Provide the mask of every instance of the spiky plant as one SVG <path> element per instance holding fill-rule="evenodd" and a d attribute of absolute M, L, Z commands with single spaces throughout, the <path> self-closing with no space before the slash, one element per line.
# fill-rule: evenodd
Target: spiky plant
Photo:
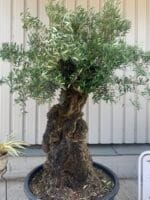
<path fill-rule="evenodd" d="M 0 142 L 0 156 L 4 156 L 2 155 L 8 154 L 12 156 L 18 156 L 20 155 L 20 151 L 24 149 L 27 144 L 24 142 L 16 139 L 12 136 L 10 136 L 7 140 L 3 141 Z"/>
<path fill-rule="evenodd" d="M 132 46 L 127 44 L 124 39 L 130 28 L 130 22 L 122 18 L 116 0 L 106 0 L 103 10 L 96 12 L 92 9 L 88 10 L 78 7 L 73 11 L 69 11 L 61 5 L 51 0 L 46 7 L 46 12 L 50 22 L 48 26 L 42 23 L 39 18 L 31 16 L 28 11 L 23 14 L 23 26 L 27 34 L 27 48 L 13 43 L 4 43 L 0 52 L 0 56 L 11 63 L 13 67 L 8 77 L 3 77 L 2 82 L 7 83 L 10 87 L 12 92 L 17 92 L 18 97 L 17 102 L 24 103 L 29 97 L 41 102 L 50 101 L 55 95 L 57 90 L 60 89 L 60 96 L 59 103 L 51 108 L 47 115 L 48 120 L 46 130 L 43 137 L 43 148 L 47 155 L 47 161 L 44 169 L 48 171 L 49 177 L 57 179 L 61 186 L 68 186 L 72 188 L 77 188 L 85 183 L 88 176 L 94 176 L 93 165 L 87 149 L 86 140 L 86 134 L 88 130 L 86 123 L 83 119 L 82 109 L 86 102 L 89 94 L 92 94 L 94 100 L 114 101 L 127 92 L 139 92 L 149 96 L 150 92 L 149 83 L 149 54 L 144 52 L 136 46 Z M 126 73 L 118 73 L 118 71 L 124 71 L 128 69 L 133 72 L 129 75 Z"/>

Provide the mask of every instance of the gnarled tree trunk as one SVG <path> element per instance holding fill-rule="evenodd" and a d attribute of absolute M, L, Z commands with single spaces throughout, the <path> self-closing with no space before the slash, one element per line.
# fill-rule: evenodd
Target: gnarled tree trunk
<path fill-rule="evenodd" d="M 88 129 L 86 123 L 82 118 L 83 114 L 82 109 L 87 100 L 87 96 L 82 94 L 71 87 L 67 91 L 62 91 L 61 96 L 62 102 L 58 104 L 53 106 L 48 113 L 47 118 L 48 116 L 47 127 L 45 133 L 43 137 L 43 148 L 47 155 L 47 160 L 45 164 L 45 170 L 48 170 L 52 177 L 56 178 L 58 187 L 69 186 L 67 187 L 75 188 L 80 187 L 86 180 L 89 174 L 93 173 L 92 161 L 90 156 L 88 150 L 86 142 L 86 134 Z"/>

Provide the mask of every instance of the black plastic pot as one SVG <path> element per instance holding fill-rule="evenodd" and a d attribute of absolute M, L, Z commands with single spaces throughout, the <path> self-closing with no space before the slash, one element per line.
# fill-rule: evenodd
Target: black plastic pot
<path fill-rule="evenodd" d="M 100 164 L 94 162 L 93 164 L 94 168 L 95 166 L 96 168 L 101 170 L 101 169 L 110 177 L 111 177 L 114 182 L 114 186 L 111 192 L 110 192 L 105 196 L 104 197 L 99 199 L 100 200 L 114 200 L 115 197 L 118 192 L 119 188 L 119 180 L 115 173 L 108 168 Z M 39 200 L 31 191 L 29 187 L 30 183 L 32 179 L 39 171 L 43 169 L 43 165 L 41 165 L 37 167 L 32 170 L 26 177 L 24 181 L 24 191 L 28 199 L 29 200 Z"/>

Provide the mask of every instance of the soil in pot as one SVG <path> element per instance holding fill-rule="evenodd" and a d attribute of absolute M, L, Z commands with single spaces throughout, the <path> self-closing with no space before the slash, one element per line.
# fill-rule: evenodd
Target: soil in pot
<path fill-rule="evenodd" d="M 49 173 L 48 175 L 45 170 L 41 170 L 40 172 L 35 175 L 31 182 L 30 187 L 31 191 L 40 199 L 45 200 L 95 200 L 100 199 L 103 197 L 113 189 L 114 183 L 112 179 L 106 175 L 103 170 L 99 170 L 95 169 L 95 175 L 94 177 L 89 174 L 85 184 L 77 188 L 63 187 L 57 187 L 57 182 L 55 178 L 49 177 Z"/>

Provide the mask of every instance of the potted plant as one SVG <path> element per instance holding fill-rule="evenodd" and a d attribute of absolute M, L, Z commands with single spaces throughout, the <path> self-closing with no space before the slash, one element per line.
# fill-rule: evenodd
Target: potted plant
<path fill-rule="evenodd" d="M 59 102 L 50 109 L 47 115 L 47 126 L 43 138 L 43 149 L 47 156 L 46 162 L 41 166 L 35 169 L 27 178 L 25 184 L 25 190 L 29 199 L 96 199 L 105 199 L 109 200 L 113 199 L 118 190 L 118 182 L 115 175 L 104 167 L 97 164 L 93 165 L 92 160 L 89 154 L 86 142 L 86 134 L 88 130 L 86 123 L 83 119 L 82 109 L 86 102 L 90 93 L 96 102 L 100 100 L 115 102 L 116 99 L 127 92 L 131 92 L 142 93 L 142 95 L 149 95 L 150 91 L 149 86 L 149 71 L 148 73 L 149 54 L 144 52 L 136 46 L 126 45 L 125 37 L 130 28 L 130 22 L 122 18 L 116 0 L 107 0 L 102 10 L 96 13 L 93 8 L 88 11 L 78 6 L 74 11 L 69 11 L 62 5 L 51 0 L 46 7 L 46 11 L 50 22 L 48 26 L 44 25 L 37 17 L 32 17 L 28 11 L 22 14 L 23 18 L 23 26 L 27 33 L 27 47 L 13 43 L 3 43 L 0 53 L 1 58 L 10 62 L 14 66 L 8 77 L 3 77 L 1 82 L 7 83 L 10 87 L 12 92 L 17 92 L 18 95 L 17 102 L 25 106 L 25 101 L 29 98 L 34 98 L 38 103 L 49 102 L 56 95 L 56 91 L 60 91 L 59 98 Z M 130 69 L 131 73 L 125 73 L 126 69 Z M 95 167 L 102 169 L 97 171 Z"/>
<path fill-rule="evenodd" d="M 19 156 L 21 148 L 22 149 L 24 149 L 25 143 L 22 141 L 17 140 L 13 137 L 12 136 L 5 141 L 0 142 L 0 172 L 3 172 L 3 169 L 4 171 L 7 165 L 8 159 L 8 155 L 15 156 Z"/>

